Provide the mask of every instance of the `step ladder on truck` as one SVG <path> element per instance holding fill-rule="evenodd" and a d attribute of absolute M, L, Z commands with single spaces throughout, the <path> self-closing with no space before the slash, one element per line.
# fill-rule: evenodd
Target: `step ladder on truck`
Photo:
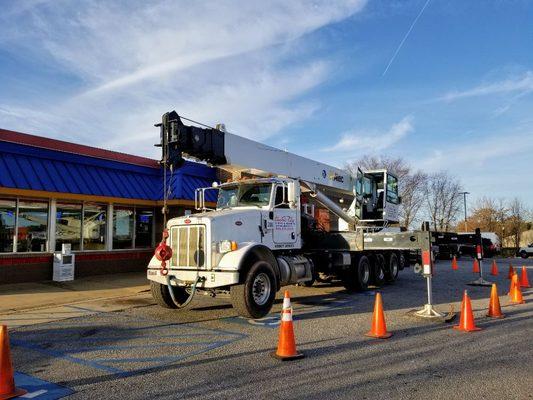
<path fill-rule="evenodd" d="M 148 266 L 147 275 L 155 301 L 163 307 L 181 309 L 187 306 L 196 293 L 201 292 L 212 295 L 229 294 L 233 305 L 240 315 L 250 318 L 262 318 L 270 312 L 277 292 L 283 286 L 297 284 L 311 286 L 316 279 L 340 279 L 348 291 L 365 290 L 368 286 L 394 282 L 400 271 L 430 246 L 429 231 L 404 231 L 398 225 L 398 210 L 401 200 L 398 194 L 398 179 L 387 170 L 357 171 L 356 177 L 346 171 L 227 132 L 220 125 L 215 128 L 185 125 L 177 112 L 164 113 L 160 125 L 162 156 L 161 163 L 165 170 L 177 170 L 184 162 L 184 158 L 200 161 L 219 168 L 232 176 L 231 181 L 196 190 L 196 208 L 200 213 L 169 219 L 162 240 Z M 206 208 L 205 193 L 210 190 L 218 191 L 216 209 Z M 317 219 L 319 209 L 328 210 L 333 220 L 324 222 Z"/>

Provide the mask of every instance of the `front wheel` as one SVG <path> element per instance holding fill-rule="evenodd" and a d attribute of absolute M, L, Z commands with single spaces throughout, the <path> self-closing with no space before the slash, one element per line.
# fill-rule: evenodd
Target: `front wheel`
<path fill-rule="evenodd" d="M 231 301 L 233 306 L 241 316 L 255 319 L 264 317 L 269 313 L 275 300 L 276 286 L 276 282 L 274 272 L 272 267 L 267 261 L 257 261 L 252 266 L 249 271 L 243 284 L 232 286 L 230 290 Z"/>
<path fill-rule="evenodd" d="M 528 258 L 528 254 L 527 252 L 523 250 L 523 251 L 520 252 L 520 256 L 524 259 Z"/>

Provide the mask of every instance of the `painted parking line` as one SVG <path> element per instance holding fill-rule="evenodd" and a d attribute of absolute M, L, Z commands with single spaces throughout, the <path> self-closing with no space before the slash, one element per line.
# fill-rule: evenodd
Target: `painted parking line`
<path fill-rule="evenodd" d="M 176 324 L 112 313 L 101 312 L 96 315 L 65 320 L 14 333 L 10 340 L 13 346 L 32 350 L 56 358 L 121 376 L 136 374 L 149 369 L 164 366 L 230 344 L 247 336 L 241 333 L 203 327 L 192 324 Z"/>
<path fill-rule="evenodd" d="M 59 399 L 74 393 L 72 389 L 50 382 L 16 371 L 14 375 L 16 386 L 27 390 L 27 393 L 18 398 L 44 400 L 52 400 Z"/>

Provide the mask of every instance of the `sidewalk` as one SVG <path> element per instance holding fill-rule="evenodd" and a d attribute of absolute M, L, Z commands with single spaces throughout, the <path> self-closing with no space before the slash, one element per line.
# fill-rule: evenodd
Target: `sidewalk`
<path fill-rule="evenodd" d="M 140 272 L 93 276 L 82 278 L 69 282 L 46 282 L 0 285 L 0 323 L 6 323 L 11 326 L 17 326 L 38 323 L 67 318 L 80 314 L 80 310 L 88 309 L 95 312 L 110 311 L 135 305 L 135 302 L 142 304 L 147 302 L 150 298 L 149 285 L 145 272 Z M 133 298 L 128 301 L 127 298 Z"/>

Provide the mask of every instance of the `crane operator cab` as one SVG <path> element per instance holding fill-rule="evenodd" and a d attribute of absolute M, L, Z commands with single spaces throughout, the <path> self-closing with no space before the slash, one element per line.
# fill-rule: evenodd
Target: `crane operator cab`
<path fill-rule="evenodd" d="M 399 206 L 401 202 L 401 197 L 399 196 L 398 179 L 393 174 L 386 170 L 372 170 L 363 172 L 359 168 L 357 172 L 356 186 L 357 202 L 356 213 L 359 218 L 361 223 L 372 223 L 381 222 L 385 225 L 399 222 Z"/>

